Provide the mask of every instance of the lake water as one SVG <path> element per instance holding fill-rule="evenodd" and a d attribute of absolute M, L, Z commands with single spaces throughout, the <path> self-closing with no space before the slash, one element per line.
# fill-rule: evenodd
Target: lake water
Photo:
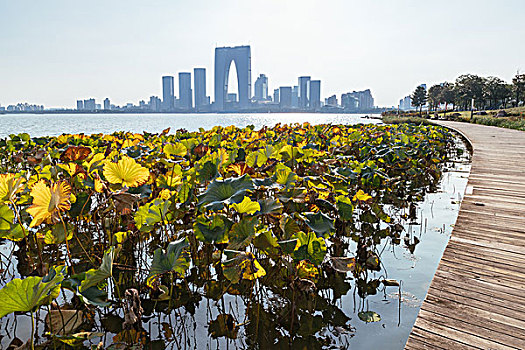
<path fill-rule="evenodd" d="M 405 223 L 405 230 L 420 241 L 415 251 L 411 252 L 403 245 L 395 246 L 386 241 L 379 248 L 384 267 L 377 275 L 401 281 L 401 291 L 396 287 L 387 287 L 384 292 L 362 299 L 356 296 L 354 287 L 335 303 L 351 320 L 355 330 L 340 346 L 344 347 L 370 349 L 377 348 L 402 350 L 424 299 L 457 217 L 460 204 L 466 185 L 470 168 L 468 161 L 464 158 L 448 165 L 449 169 L 444 172 L 438 192 L 427 194 L 424 201 L 418 204 L 417 222 Z M 364 115 L 285 113 L 279 114 L 154 114 L 135 115 L 111 114 L 0 115 L 0 139 L 11 134 L 25 132 L 32 136 L 59 135 L 63 133 L 110 133 L 115 131 L 150 132 L 159 132 L 169 127 L 173 130 L 183 128 L 188 130 L 209 129 L 216 125 L 233 125 L 241 127 L 252 125 L 259 128 L 265 125 L 272 126 L 278 123 L 296 123 L 309 122 L 313 124 L 333 123 L 338 124 L 380 123 L 378 119 L 364 118 Z M 209 318 L 207 308 L 200 306 L 192 319 L 194 326 L 188 341 L 198 348 L 244 348 L 242 341 L 213 340 L 207 336 Z M 26 342 L 31 319 L 20 314 L 13 325 L 13 317 L 0 321 L 0 348 L 6 348 L 10 339 L 14 334 Z M 381 316 L 381 322 L 365 323 L 358 319 L 357 310 L 361 309 L 363 301 L 370 310 L 377 311 Z M 157 327 L 160 322 L 171 322 L 171 315 L 164 315 L 160 318 L 148 321 L 149 328 L 153 323 Z M 151 330 L 152 339 L 155 335 L 162 337 L 160 331 Z M 107 335 L 106 345 L 111 342 L 112 333 Z M 457 139 L 458 147 L 464 148 L 462 141 Z M 172 342 L 170 348 L 178 348 Z"/>
<path fill-rule="evenodd" d="M 200 128 L 209 129 L 217 125 L 225 126 L 234 125 L 238 127 L 244 127 L 248 125 L 254 125 L 256 129 L 266 126 L 272 126 L 278 123 L 299 123 L 308 122 L 312 124 L 323 124 L 328 123 L 337 124 L 380 123 L 379 119 L 364 118 L 366 115 L 352 114 L 327 114 L 305 113 L 261 113 L 259 114 L 12 114 L 0 115 L 0 138 L 4 138 L 10 134 L 27 133 L 34 137 L 45 136 L 55 136 L 65 133 L 83 133 L 87 134 L 100 133 L 111 133 L 116 131 L 147 132 L 160 132 L 169 127 L 174 131 L 181 128 L 191 131 L 196 131 Z M 380 116 L 371 114 L 370 117 L 378 118 Z"/>

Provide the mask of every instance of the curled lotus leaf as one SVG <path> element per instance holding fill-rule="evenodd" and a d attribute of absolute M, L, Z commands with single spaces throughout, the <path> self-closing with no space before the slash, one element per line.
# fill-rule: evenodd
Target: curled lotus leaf
<path fill-rule="evenodd" d="M 45 221 L 52 223 L 55 223 L 59 221 L 60 212 L 69 210 L 71 207 L 70 199 L 71 195 L 71 187 L 67 182 L 63 181 L 56 182 L 51 184 L 51 187 L 46 184 L 45 180 L 39 180 L 33 187 L 31 191 L 31 195 L 33 198 L 33 205 L 26 211 L 34 217 L 30 224 L 30 227 L 34 227 L 39 225 Z"/>

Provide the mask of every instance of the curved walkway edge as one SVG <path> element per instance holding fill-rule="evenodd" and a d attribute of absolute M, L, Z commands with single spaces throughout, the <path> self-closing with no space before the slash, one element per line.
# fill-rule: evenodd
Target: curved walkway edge
<path fill-rule="evenodd" d="M 454 229 L 407 342 L 405 349 L 525 349 L 525 132 L 514 130 L 465 123 L 439 121 L 438 124 L 457 130 L 469 139 L 473 147 L 472 167 L 466 191 Z"/>

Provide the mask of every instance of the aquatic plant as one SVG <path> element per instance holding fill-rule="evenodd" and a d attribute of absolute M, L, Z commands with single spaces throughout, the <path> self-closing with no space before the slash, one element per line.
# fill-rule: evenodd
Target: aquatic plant
<path fill-rule="evenodd" d="M 285 343 L 327 345 L 352 332 L 350 320 L 334 303 L 354 286 L 361 299 L 377 293 L 379 289 L 397 285 L 395 281 L 372 277 L 372 272 L 381 270 L 381 257 L 376 248 L 385 239 L 397 245 L 405 242 L 401 220 L 414 215 L 413 204 L 436 187 L 453 145 L 449 132 L 437 126 L 391 125 L 310 125 L 306 123 L 261 128 L 216 127 L 210 130 L 134 134 L 123 133 L 32 138 L 25 133 L 0 140 L 0 237 L 7 241 L 18 262 L 3 269 L 1 295 L 14 301 L 1 307 L 0 316 L 15 312 L 32 312 L 50 304 L 49 313 L 73 310 L 84 315 L 75 327 L 53 327 L 49 321 L 44 345 L 63 343 L 71 345 L 96 339 L 101 328 L 115 336 L 105 344 L 123 348 L 130 344 L 148 344 L 153 341 L 142 323 L 157 313 L 193 315 L 204 299 L 214 302 L 208 332 L 213 338 L 242 338 L 247 346 L 263 348 Z M 380 320 L 379 314 L 362 308 L 358 317 L 367 323 Z M 163 324 L 166 341 L 176 342 L 177 326 Z M 224 301 L 231 297 L 243 306 L 234 310 Z M 107 320 L 117 318 L 116 325 L 110 326 Z M 322 332 L 337 326 L 338 332 Z M 407 247 L 413 250 L 417 242 Z"/>

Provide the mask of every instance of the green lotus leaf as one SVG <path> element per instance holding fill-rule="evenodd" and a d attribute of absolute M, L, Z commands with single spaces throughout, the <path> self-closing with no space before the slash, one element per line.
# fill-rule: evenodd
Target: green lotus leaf
<path fill-rule="evenodd" d="M 228 237 L 227 233 L 232 225 L 230 221 L 226 217 L 219 215 L 213 215 L 211 218 L 203 214 L 198 217 L 193 225 L 196 238 L 201 241 L 207 243 L 223 243 L 228 241 Z"/>
<path fill-rule="evenodd" d="M 100 267 L 96 269 L 91 269 L 85 272 L 85 277 L 82 279 L 81 284 L 78 289 L 81 293 L 87 290 L 88 288 L 96 286 L 100 283 L 106 280 L 107 278 L 112 277 L 112 272 L 113 262 L 115 257 L 119 250 L 114 247 L 110 247 L 104 254 Z"/>
<path fill-rule="evenodd" d="M 15 217 L 13 212 L 11 208 L 7 205 L 3 204 L 1 205 L 0 206 L 0 231 L 9 230 L 11 229 L 11 224 L 12 226 Z"/>
<path fill-rule="evenodd" d="M 297 233 L 292 237 L 298 239 L 300 245 L 293 253 L 294 260 L 308 260 L 316 265 L 320 265 L 325 257 L 327 248 L 324 240 L 322 237 L 318 238 L 314 232 L 305 233 L 301 231 Z"/>
<path fill-rule="evenodd" d="M 184 277 L 185 272 L 189 267 L 190 262 L 187 255 L 183 250 L 190 245 L 186 237 L 169 243 L 165 252 L 162 248 L 155 249 L 150 271 L 148 277 L 149 278 L 169 272 L 174 272 Z"/>
<path fill-rule="evenodd" d="M 304 215 L 306 219 L 305 222 L 317 235 L 324 235 L 329 233 L 334 230 L 334 220 L 329 217 L 321 212 L 315 213 L 305 213 Z"/>
<path fill-rule="evenodd" d="M 336 198 L 336 202 L 337 210 L 339 214 L 339 217 L 343 220 L 352 220 L 354 207 L 350 199 L 350 198 L 341 195 Z"/>
<path fill-rule="evenodd" d="M 286 214 L 284 214 L 281 218 L 279 223 L 279 227 L 280 227 L 283 233 L 283 238 L 286 240 L 290 239 L 293 235 L 300 231 L 300 228 L 296 221 L 291 217 Z"/>
<path fill-rule="evenodd" d="M 150 231 L 155 224 L 162 223 L 167 224 L 170 220 L 172 215 L 169 209 L 172 203 L 168 200 L 157 199 L 152 202 L 146 204 L 140 207 L 137 211 L 134 216 L 135 224 L 139 230 L 144 231 Z"/>
<path fill-rule="evenodd" d="M 243 249 L 249 245 L 252 241 L 255 235 L 255 227 L 259 221 L 256 217 L 245 217 L 238 223 L 234 224 L 228 234 L 229 243 L 228 249 L 238 250 Z"/>
<path fill-rule="evenodd" d="M 205 193 L 199 197 L 199 206 L 203 206 L 208 210 L 219 210 L 224 208 L 224 205 L 229 205 L 233 203 L 239 203 L 245 196 L 248 190 L 254 190 L 253 182 L 248 174 L 246 174 L 238 178 L 231 178 L 223 180 L 214 180 L 208 187 Z"/>
<path fill-rule="evenodd" d="M 253 240 L 254 246 L 267 254 L 273 256 L 278 255 L 279 251 L 279 244 L 276 238 L 273 234 L 271 230 L 265 229 L 258 233 Z"/>
<path fill-rule="evenodd" d="M 283 205 L 281 203 L 278 199 L 276 200 L 271 199 L 267 198 L 269 199 L 263 199 L 258 201 L 260 206 L 260 210 L 255 214 L 262 215 L 274 215 L 281 214 L 283 209 Z"/>
<path fill-rule="evenodd" d="M 65 266 L 60 266 L 52 268 L 47 276 L 43 277 L 28 277 L 22 280 L 18 278 L 14 279 L 6 284 L 0 291 L 0 300 L 3 300 L 0 304 L 0 318 L 1 318 L 13 312 L 25 312 L 32 311 L 41 306 L 50 304 L 60 293 L 60 284 L 64 278 Z"/>

